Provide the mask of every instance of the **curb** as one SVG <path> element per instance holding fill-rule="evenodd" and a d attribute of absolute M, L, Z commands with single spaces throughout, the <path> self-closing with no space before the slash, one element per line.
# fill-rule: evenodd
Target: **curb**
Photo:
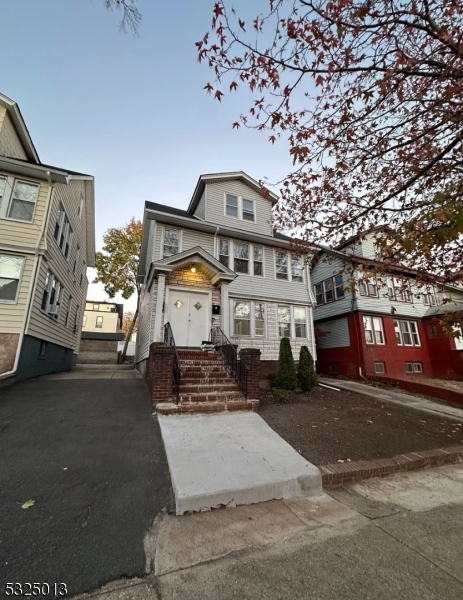
<path fill-rule="evenodd" d="M 439 449 L 408 453 L 399 455 L 389 459 L 382 459 L 370 461 L 360 461 L 345 463 L 337 463 L 318 467 L 322 474 L 322 484 L 324 488 L 334 488 L 349 483 L 355 483 L 365 479 L 376 477 L 385 477 L 397 472 L 404 472 L 423 469 L 436 466 L 441 466 L 463 462 L 463 444 Z"/>

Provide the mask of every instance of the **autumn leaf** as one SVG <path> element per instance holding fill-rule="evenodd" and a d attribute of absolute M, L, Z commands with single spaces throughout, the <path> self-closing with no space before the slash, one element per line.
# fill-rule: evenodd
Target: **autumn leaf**
<path fill-rule="evenodd" d="M 25 510 L 35 505 L 35 500 L 29 500 L 22 504 L 21 508 Z"/>
<path fill-rule="evenodd" d="M 216 90 L 215 95 L 214 97 L 218 100 L 221 101 L 221 97 L 223 96 L 223 92 L 219 91 L 221 90 Z"/>
<path fill-rule="evenodd" d="M 239 18 L 238 24 L 239 22 L 239 26 L 244 32 L 245 30 L 245 22 L 240 19 Z"/>
<path fill-rule="evenodd" d="M 235 90 L 239 87 L 238 86 L 237 82 L 233 81 L 232 81 L 230 85 L 230 90 Z"/>
<path fill-rule="evenodd" d="M 210 92 L 213 91 L 213 86 L 209 83 L 207 83 L 205 87 L 204 85 L 204 88 L 208 93 L 212 93 Z"/>

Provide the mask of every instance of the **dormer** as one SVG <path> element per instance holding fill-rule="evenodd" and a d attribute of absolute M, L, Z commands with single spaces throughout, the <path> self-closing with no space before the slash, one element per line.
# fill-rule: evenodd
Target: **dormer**
<path fill-rule="evenodd" d="M 187 212 L 191 215 L 207 222 L 231 228 L 272 236 L 272 209 L 278 201 L 278 196 L 271 192 L 266 190 L 256 181 L 243 172 L 233 172 L 200 175 Z"/>

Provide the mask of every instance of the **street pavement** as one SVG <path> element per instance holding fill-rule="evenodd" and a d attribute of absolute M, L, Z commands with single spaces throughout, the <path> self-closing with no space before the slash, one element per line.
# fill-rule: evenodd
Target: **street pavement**
<path fill-rule="evenodd" d="M 80 368 L 70 373 L 39 378 L 0 389 L 0 597 L 4 597 L 6 582 L 66 583 L 70 595 L 94 589 L 114 579 L 140 577 L 146 573 L 145 538 L 160 510 L 173 510 L 173 500 L 166 457 L 157 420 L 151 416 L 150 398 L 145 383 L 132 369 L 90 369 Z M 32 499 L 35 504 L 24 510 L 22 505 Z"/>
<path fill-rule="evenodd" d="M 146 547 L 151 574 L 146 577 L 115 581 L 85 598 L 104 600 L 371 600 L 461 600 L 463 596 L 463 573 L 461 566 L 463 545 L 463 465 L 454 465 L 418 472 L 402 473 L 386 478 L 372 479 L 331 491 L 314 498 L 271 501 L 259 504 L 181 516 L 162 514 L 157 521 L 156 530 Z"/>

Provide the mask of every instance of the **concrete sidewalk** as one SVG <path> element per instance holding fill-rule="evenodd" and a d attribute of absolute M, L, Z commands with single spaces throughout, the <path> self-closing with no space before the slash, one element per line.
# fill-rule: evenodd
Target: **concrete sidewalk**
<path fill-rule="evenodd" d="M 223 506 L 233 506 L 283 498 L 307 497 L 321 492 L 321 474 L 318 468 L 307 461 L 273 430 L 255 412 L 243 412 L 206 414 L 159 416 L 159 422 L 168 460 L 176 503 L 176 511 L 178 515 L 190 511 L 200 511 Z"/>
<path fill-rule="evenodd" d="M 135 369 L 133 365 L 127 364 L 114 365 L 106 364 L 91 364 L 87 365 L 78 365 L 74 367 L 69 371 L 44 376 L 40 379 L 47 380 L 61 380 L 108 379 L 142 379 L 141 374 Z"/>
<path fill-rule="evenodd" d="M 332 379 L 321 377 L 319 379 L 320 383 L 336 387 L 340 389 L 358 393 L 368 396 L 377 400 L 386 401 L 447 418 L 456 419 L 463 419 L 463 408 L 459 408 L 434 401 L 430 399 L 392 391 L 354 381 Z"/>
<path fill-rule="evenodd" d="M 178 517 L 164 515 L 158 518 L 145 542 L 148 575 L 145 579 L 119 580 L 95 592 L 91 597 L 109 600 L 230 600 L 234 599 L 265 600 L 378 600 L 461 600 L 463 596 L 463 574 L 461 568 L 463 549 L 463 469 L 461 465 L 370 480 L 309 499 L 282 500 Z"/>

